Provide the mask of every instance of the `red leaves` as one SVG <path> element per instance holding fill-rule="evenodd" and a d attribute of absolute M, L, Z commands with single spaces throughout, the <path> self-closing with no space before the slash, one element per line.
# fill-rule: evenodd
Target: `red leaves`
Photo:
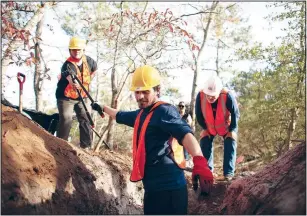
<path fill-rule="evenodd" d="M 169 27 L 171 32 L 173 33 L 173 28 L 171 24 L 169 22 Z"/>
<path fill-rule="evenodd" d="M 153 15 L 152 19 L 155 20 L 158 13 L 157 10 Z"/>
<path fill-rule="evenodd" d="M 182 34 L 187 37 L 189 37 L 189 35 L 187 31 L 182 29 L 181 30 Z"/>
<path fill-rule="evenodd" d="M 9 41 L 14 40 L 20 41 L 24 43 L 24 48 L 20 47 L 17 49 L 12 50 L 6 49 L 6 55 L 13 61 L 8 64 L 12 64 L 16 63 L 17 66 L 21 66 L 24 63 L 29 66 L 30 66 L 32 62 L 35 62 L 34 54 L 29 53 L 31 57 L 23 58 L 24 54 L 19 54 L 20 50 L 28 52 L 33 49 L 33 45 L 32 48 L 29 41 L 31 35 L 29 31 L 25 30 L 23 26 L 20 27 L 18 23 L 24 18 L 19 15 L 17 11 L 16 17 L 12 17 L 12 11 L 19 10 L 23 10 L 26 14 L 28 10 L 34 12 L 39 8 L 35 7 L 41 3 L 25 2 L 8 1 L 1 3 L 1 19 L 2 23 L 1 27 L 2 31 L 1 36 Z M 32 56 L 33 54 L 33 59 Z"/>
<path fill-rule="evenodd" d="M 190 48 L 191 46 L 192 51 L 196 50 L 200 51 L 200 50 L 199 46 L 195 44 L 195 43 L 192 39 L 192 37 L 189 37 L 188 41 L 187 39 L 187 44 L 188 44 Z"/>
<path fill-rule="evenodd" d="M 20 37 L 22 40 L 26 40 L 22 32 L 20 30 L 19 34 L 20 32 Z"/>
<path fill-rule="evenodd" d="M 9 2 L 8 3 L 9 8 L 10 7 L 14 7 L 14 3 L 15 2 L 11 1 Z"/>
<path fill-rule="evenodd" d="M 151 13 L 148 19 L 148 27 L 150 24 L 150 20 L 152 15 Z"/>
<path fill-rule="evenodd" d="M 200 50 L 199 46 L 198 46 L 195 44 L 193 44 L 192 47 L 192 51 L 197 50 L 199 51 Z"/>

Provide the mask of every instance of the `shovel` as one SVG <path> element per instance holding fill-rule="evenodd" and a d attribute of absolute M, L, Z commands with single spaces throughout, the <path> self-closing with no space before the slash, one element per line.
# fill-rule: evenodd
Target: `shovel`
<path fill-rule="evenodd" d="M 17 79 L 19 83 L 19 112 L 22 113 L 22 102 L 23 86 L 24 81 L 25 83 L 26 77 L 26 76 L 20 72 L 18 72 L 17 75 Z"/>

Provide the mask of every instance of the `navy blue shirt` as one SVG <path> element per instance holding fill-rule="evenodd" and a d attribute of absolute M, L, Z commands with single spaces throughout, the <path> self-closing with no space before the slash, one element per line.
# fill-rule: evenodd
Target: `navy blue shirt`
<path fill-rule="evenodd" d="M 230 112 L 231 116 L 231 122 L 229 128 L 229 132 L 237 132 L 238 128 L 238 122 L 240 115 L 238 106 L 234 95 L 230 92 L 227 93 L 226 106 L 227 110 Z M 197 94 L 196 101 L 195 109 L 196 117 L 197 121 L 199 124 L 204 130 L 207 129 L 201 109 L 200 97 L 200 93 Z M 216 113 L 217 105 L 219 98 L 215 101 L 215 102 L 211 104 L 214 118 Z"/>
<path fill-rule="evenodd" d="M 168 141 L 171 136 L 177 139 L 180 145 L 184 137 L 188 133 L 193 133 L 189 125 L 182 119 L 175 106 L 168 104 L 162 104 L 155 109 L 147 128 L 145 135 L 145 142 L 146 156 L 145 171 L 143 181 L 144 189 L 147 191 L 157 191 L 177 189 L 182 187 L 187 184 L 185 178 L 182 168 L 181 170 L 169 156 L 163 156 L 169 149 Z M 133 128 L 137 116 L 141 109 L 134 111 L 119 111 L 116 116 L 117 123 L 124 124 Z M 152 106 L 145 108 L 140 118 L 140 124 L 138 130 L 138 135 L 140 134 L 140 130 L 147 115 L 148 115 Z M 159 156 L 161 156 L 159 162 L 155 164 L 154 163 Z"/>

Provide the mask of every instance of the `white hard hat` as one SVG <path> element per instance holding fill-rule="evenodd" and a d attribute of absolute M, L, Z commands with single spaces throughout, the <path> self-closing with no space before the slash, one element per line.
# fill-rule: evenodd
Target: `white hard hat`
<path fill-rule="evenodd" d="M 221 79 L 217 76 L 211 76 L 206 82 L 203 91 L 204 93 L 210 96 L 215 96 L 219 95 L 223 87 L 223 85 Z"/>

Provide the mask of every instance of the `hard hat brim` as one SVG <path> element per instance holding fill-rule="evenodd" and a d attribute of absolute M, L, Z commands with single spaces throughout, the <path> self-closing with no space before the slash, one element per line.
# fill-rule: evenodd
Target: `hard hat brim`
<path fill-rule="evenodd" d="M 219 95 L 221 91 L 211 92 L 213 91 L 206 91 L 204 88 L 203 91 L 206 95 L 212 96 L 216 96 Z"/>
<path fill-rule="evenodd" d="M 70 47 L 68 48 L 73 50 L 76 49 L 85 49 L 85 47 L 79 47 L 71 46 L 73 47 Z"/>
<path fill-rule="evenodd" d="M 146 91 L 151 89 L 153 87 L 132 87 L 131 86 L 130 91 Z"/>

